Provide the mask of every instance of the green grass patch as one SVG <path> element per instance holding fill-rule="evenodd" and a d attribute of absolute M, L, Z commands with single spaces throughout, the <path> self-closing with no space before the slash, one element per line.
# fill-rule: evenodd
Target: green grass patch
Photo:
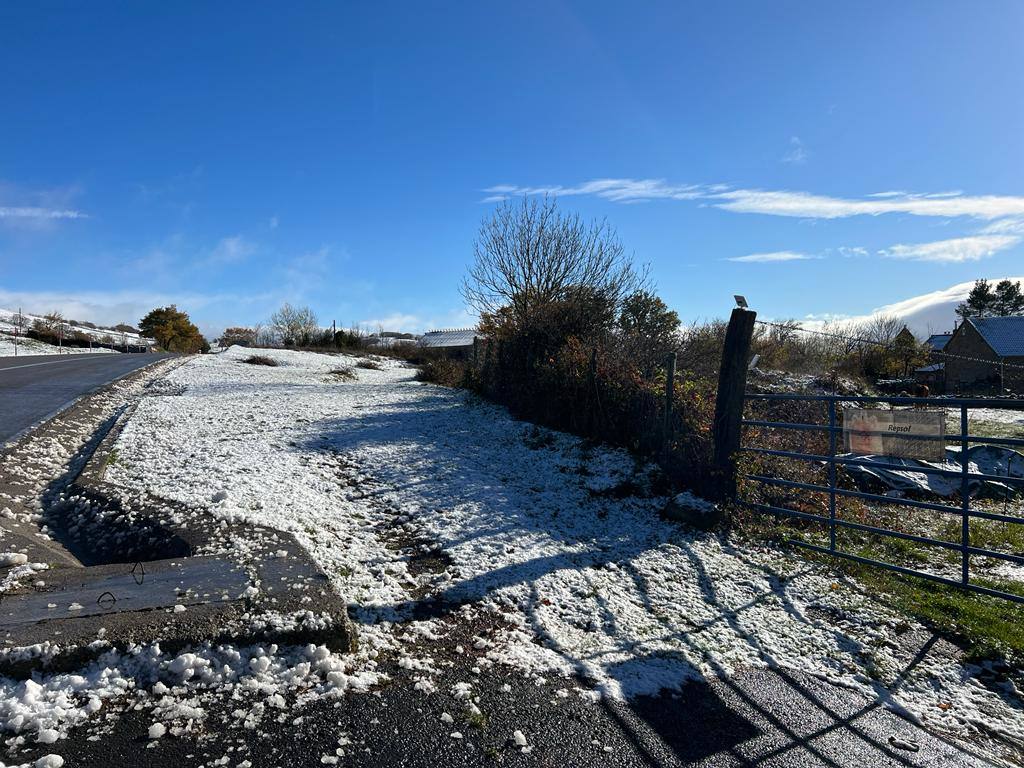
<path fill-rule="evenodd" d="M 894 607 L 918 619 L 938 633 L 961 641 L 969 658 L 975 660 L 1005 658 L 1019 662 L 1024 660 L 1024 606 L 1004 599 L 963 591 L 956 588 L 882 570 L 852 564 L 849 568 L 844 565 L 844 570 L 849 570 L 864 584 L 884 592 L 889 596 Z M 1018 584 L 975 579 L 976 585 L 1024 595 L 1024 588 Z"/>
<path fill-rule="evenodd" d="M 976 421 L 972 419 L 969 423 L 970 435 L 998 438 L 1024 438 L 1024 425 L 1017 423 L 1010 423 L 995 421 Z M 956 429 L 959 431 L 959 424 Z"/>
<path fill-rule="evenodd" d="M 759 539 L 772 539 L 784 545 L 794 558 L 820 563 L 852 577 L 869 592 L 897 611 L 920 622 L 936 633 L 962 646 L 969 660 L 1004 659 L 1017 665 L 1024 662 L 1024 604 L 962 590 L 955 587 L 807 550 L 786 542 L 795 538 L 826 546 L 827 539 L 783 525 L 755 526 Z M 948 552 L 903 540 L 878 536 L 841 537 L 839 549 L 861 556 L 914 568 L 927 560 L 934 562 L 960 559 L 959 552 Z M 1021 526 L 972 520 L 972 537 L 977 546 L 1006 545 L 1007 535 L 1001 528 L 1017 529 Z M 1024 583 L 986 578 L 973 565 L 971 583 L 1024 597 Z M 959 541 L 959 526 L 958 522 L 955 534 L 950 540 Z"/>

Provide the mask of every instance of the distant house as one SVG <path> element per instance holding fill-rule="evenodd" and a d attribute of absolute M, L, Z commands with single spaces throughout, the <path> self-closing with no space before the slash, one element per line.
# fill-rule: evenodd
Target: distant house
<path fill-rule="evenodd" d="M 474 328 L 464 328 L 462 329 L 449 329 L 430 331 L 421 336 L 418 343 L 422 348 L 436 350 L 450 357 L 465 357 L 471 354 L 475 338 L 482 338 Z"/>
<path fill-rule="evenodd" d="M 1008 390 L 1019 393 L 1024 392 L 1024 316 L 968 318 L 956 329 L 941 352 L 945 362 L 946 386 L 949 391 L 964 393 L 1002 392 Z"/>
<path fill-rule="evenodd" d="M 912 346 L 918 343 L 914 335 L 905 324 L 894 340 L 894 344 L 899 345 L 908 345 Z"/>
<path fill-rule="evenodd" d="M 942 334 L 933 334 L 925 341 L 931 351 L 930 356 L 930 362 L 941 362 L 942 358 L 940 353 L 944 351 L 946 346 L 952 337 L 953 333 L 946 333 Z"/>

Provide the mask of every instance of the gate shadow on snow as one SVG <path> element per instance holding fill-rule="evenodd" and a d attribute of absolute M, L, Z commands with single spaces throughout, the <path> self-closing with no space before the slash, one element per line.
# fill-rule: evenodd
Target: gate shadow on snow
<path fill-rule="evenodd" d="M 849 764 L 821 745 L 838 737 L 855 746 L 849 758 L 884 765 L 920 764 L 879 736 L 880 729 L 904 728 L 912 739 L 916 727 L 887 711 L 893 693 L 933 647 L 934 635 L 888 687 L 876 681 L 872 700 L 805 674 L 787 672 L 741 623 L 742 615 L 768 601 L 776 601 L 791 619 L 819 632 L 823 623 L 809 619 L 789 597 L 784 584 L 789 580 L 722 539 L 722 550 L 764 577 L 770 587 L 741 605 L 719 611 L 717 615 L 684 630 L 667 628 L 665 635 L 638 643 L 623 639 L 616 650 L 634 658 L 602 667 L 605 673 L 621 684 L 627 703 L 604 697 L 602 706 L 615 718 L 635 749 L 650 765 L 661 765 L 659 755 L 666 749 L 686 764 L 724 753 L 740 764 L 753 765 L 786 757 L 793 750 L 812 762 L 830 766 Z M 486 438 L 473 428 L 475 419 L 509 418 L 505 410 L 485 403 L 467 408 L 462 395 L 429 396 L 390 410 L 310 425 L 320 435 L 296 444 L 295 450 L 358 453 L 361 449 L 407 443 L 416 449 L 417 473 L 432 480 L 376 475 L 387 493 L 414 489 L 426 507 L 446 508 L 456 501 L 482 503 L 493 509 L 468 536 L 440 542 L 447 548 L 501 534 L 541 534 L 578 545 L 570 524 L 538 515 L 521 501 L 520 490 L 508 494 L 500 467 L 485 466 L 472 450 L 458 451 L 459 443 L 468 449 Z M 561 553 L 509 564 L 460 580 L 425 602 L 412 600 L 392 606 L 396 614 L 419 618 L 444 616 L 494 590 L 513 585 L 530 585 L 531 595 L 524 613 L 540 644 L 570 660 L 580 672 L 597 659 L 575 658 L 547 628 L 538 608 L 544 600 L 537 587 L 539 579 L 557 571 L 617 565 L 648 612 L 654 611 L 651 580 L 633 563 L 640 555 L 668 542 L 684 551 L 707 605 L 721 606 L 719 586 L 684 527 L 665 523 L 658 536 L 639 541 L 610 523 L 586 541 L 587 550 Z M 752 684 L 709 661 L 694 638 L 721 623 L 750 647 L 766 668 L 751 672 L 772 690 L 767 698 L 750 690 Z M 653 640 L 670 638 L 708 660 L 713 674 L 705 675 L 680 655 L 651 655 L 643 646 Z M 630 682 L 654 671 L 667 681 L 660 695 L 631 695 Z M 861 642 L 830 628 L 837 648 L 853 657 L 863 648 Z M 602 616 L 614 633 L 616 618 L 606 600 L 594 594 Z M 753 739 L 767 739 L 768 745 L 751 751 L 741 745 Z M 804 727 L 807 717 L 793 717 L 802 710 L 813 713 L 814 726 Z M 459 420 L 451 418 L 451 408 L 465 408 Z M 436 473 L 447 473 L 447 479 L 438 483 Z M 541 454 L 538 461 L 555 457 Z"/>

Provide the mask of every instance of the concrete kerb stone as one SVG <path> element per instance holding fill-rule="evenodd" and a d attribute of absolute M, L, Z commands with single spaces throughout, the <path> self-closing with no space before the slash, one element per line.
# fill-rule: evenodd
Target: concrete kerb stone
<path fill-rule="evenodd" d="M 133 403 L 101 428 L 106 431 L 74 480 L 60 490 L 47 522 L 68 550 L 68 556 L 52 558 L 53 568 L 43 573 L 45 586 L 22 586 L 4 594 L 0 603 L 0 674 L 22 678 L 38 671 L 60 671 L 74 668 L 110 649 L 158 641 L 162 650 L 172 652 L 207 642 L 324 644 L 339 652 L 353 650 L 357 639 L 344 601 L 333 589 L 327 577 L 290 533 L 220 520 L 211 510 L 190 508 L 145 494 L 127 494 L 104 480 L 118 435 L 137 407 Z"/>

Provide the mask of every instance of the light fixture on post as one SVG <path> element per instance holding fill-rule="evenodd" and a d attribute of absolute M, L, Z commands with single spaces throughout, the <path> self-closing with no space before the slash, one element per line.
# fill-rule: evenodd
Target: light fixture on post
<path fill-rule="evenodd" d="M 740 295 L 734 295 L 735 303 L 736 301 L 737 306 L 744 309 L 748 308 L 748 303 L 744 296 Z"/>

